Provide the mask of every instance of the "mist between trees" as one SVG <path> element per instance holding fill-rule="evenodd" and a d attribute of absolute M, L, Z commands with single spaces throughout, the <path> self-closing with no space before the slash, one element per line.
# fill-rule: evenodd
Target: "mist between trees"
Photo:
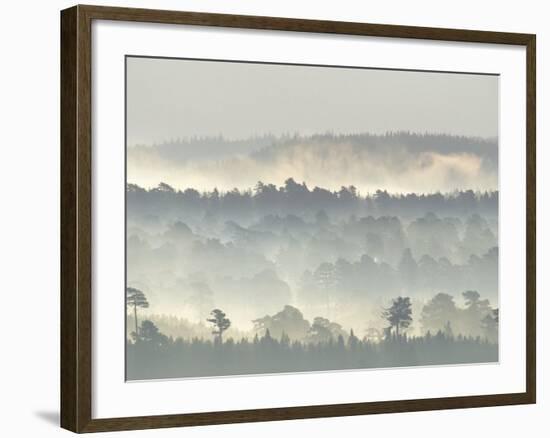
<path fill-rule="evenodd" d="M 414 194 L 392 194 L 381 190 L 363 196 L 352 185 L 336 191 L 313 187 L 289 177 L 282 187 L 261 181 L 249 189 L 198 191 L 192 188 L 178 190 L 164 183 L 148 191 L 134 184 L 127 184 L 127 286 L 146 296 L 147 307 L 139 308 L 140 296 L 128 300 L 128 376 L 132 379 L 443 364 L 489 362 L 498 360 L 498 192 L 457 191 L 450 193 Z M 388 310 L 398 305 L 410 312 L 407 323 L 392 323 Z M 213 309 L 219 309 L 231 323 L 227 327 L 215 329 L 211 324 Z"/>
<path fill-rule="evenodd" d="M 363 194 L 384 188 L 393 193 L 415 192 L 419 193 L 450 192 L 456 189 L 492 190 L 498 187 L 498 140 L 429 133 L 390 132 L 380 135 L 366 133 L 295 135 L 268 135 L 232 140 L 221 137 L 177 139 L 155 145 L 127 147 L 128 181 L 150 188 L 162 181 L 175 187 L 196 189 L 201 192 L 210 190 L 214 187 L 223 192 L 254 187 L 258 180 L 268 181 L 278 187 L 290 176 L 299 182 L 304 181 L 312 188 L 316 186 L 338 192 L 340 187 L 354 185 Z M 321 191 L 316 193 L 322 199 L 326 194 Z"/>
<path fill-rule="evenodd" d="M 348 188 L 338 193 L 326 191 L 329 200 L 317 206 L 312 200 L 321 189 L 310 189 L 289 179 L 284 187 L 274 188 L 274 197 L 281 200 L 278 209 L 270 207 L 278 202 L 261 200 L 271 191 L 262 182 L 251 192 L 208 193 L 180 192 L 163 185 L 149 191 L 128 185 L 127 264 L 128 284 L 147 292 L 152 312 L 178 316 L 194 321 L 204 321 L 210 310 L 218 306 L 231 315 L 235 326 L 248 330 L 259 315 L 273 314 L 288 304 L 296 305 L 310 318 L 318 316 L 344 321 L 347 328 L 367 329 L 371 326 L 380 327 L 380 308 L 386 306 L 391 297 L 402 295 L 411 297 L 414 309 L 438 293 L 447 293 L 460 303 L 464 290 L 476 290 L 496 307 L 498 299 L 498 250 L 497 193 L 460 192 L 449 194 L 394 196 L 381 192 L 363 198 Z M 421 216 L 409 215 L 409 210 L 425 209 Z"/>
<path fill-rule="evenodd" d="M 162 378 L 218 376 L 227 375 L 370 368 L 494 362 L 498 360 L 498 309 L 493 309 L 474 291 L 463 292 L 468 304 L 466 308 L 457 308 L 451 296 L 439 293 L 423 308 L 420 320 L 425 331 L 423 336 L 407 336 L 407 330 L 413 322 L 411 303 L 409 297 L 398 297 L 393 300 L 391 306 L 383 310 L 382 316 L 388 325 L 383 330 L 371 329 L 360 339 L 352 329 L 347 333 L 338 323 L 317 316 L 310 324 L 299 310 L 289 305 L 276 314 L 255 320 L 254 336 L 250 339 L 244 336 L 237 340 L 223 335 L 231 326 L 231 320 L 221 309 L 213 309 L 207 321 L 211 326 L 210 338 L 196 337 L 190 338 L 167 336 L 149 319 L 143 320 L 139 326 L 136 319 L 138 307 L 147 308 L 143 293 L 128 287 L 127 304 L 134 309 L 134 319 L 128 318 L 127 361 L 127 380 L 138 380 Z M 452 326 L 459 327 L 478 325 L 485 335 L 474 337 L 454 334 Z M 159 325 L 165 325 L 167 320 L 158 318 Z M 137 332 L 129 329 L 138 326 Z"/>

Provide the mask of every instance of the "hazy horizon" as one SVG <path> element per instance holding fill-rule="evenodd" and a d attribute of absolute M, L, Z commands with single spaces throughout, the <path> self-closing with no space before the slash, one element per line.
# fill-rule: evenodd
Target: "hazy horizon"
<path fill-rule="evenodd" d="M 127 379 L 141 379 L 463 363 L 484 363 L 498 361 L 498 199 L 498 77 L 484 75 L 145 58 L 127 58 L 127 148 L 126 225 Z"/>
<path fill-rule="evenodd" d="M 471 189 L 475 191 L 498 190 L 498 140 L 471 137 L 398 132 L 384 135 L 362 134 L 334 134 L 261 136 L 238 140 L 230 140 L 220 137 L 180 139 L 151 146 L 137 146 L 127 149 L 128 182 L 149 188 L 157 186 L 161 182 L 181 190 L 192 188 L 201 191 L 209 191 L 215 188 L 221 191 L 252 189 L 259 180 L 281 186 L 288 177 L 312 187 L 319 186 L 333 191 L 353 185 L 362 193 L 372 193 L 379 189 L 394 193 L 429 193 Z"/>
<path fill-rule="evenodd" d="M 153 144 L 176 138 L 213 137 L 220 135 L 227 139 L 239 139 L 270 133 L 276 136 L 286 133 L 297 133 L 308 135 L 331 131 L 335 133 L 362 133 L 381 134 L 392 131 L 426 132 L 487 138 L 498 137 L 498 76 L 463 73 L 450 73 L 324 66 L 314 66 L 244 62 L 127 57 L 127 142 L 129 146 Z"/>
<path fill-rule="evenodd" d="M 336 132 L 331 130 L 322 132 L 306 133 L 295 131 L 282 132 L 281 134 L 275 134 L 271 132 L 256 133 L 233 138 L 224 136 L 223 134 L 211 135 L 193 135 L 174 137 L 167 137 L 155 142 L 147 143 L 143 143 L 127 144 L 127 149 L 139 148 L 143 147 L 148 148 L 153 148 L 168 144 L 172 144 L 180 142 L 187 142 L 213 140 L 236 142 L 248 141 L 256 139 L 275 138 L 295 138 L 328 135 L 336 136 L 353 135 L 361 136 L 362 135 L 371 135 L 384 136 L 403 133 L 422 136 L 429 135 L 462 137 L 489 142 L 498 142 L 498 136 L 475 136 L 455 135 L 442 132 L 434 132 L 406 131 L 400 130 L 394 131 L 390 130 L 378 133 L 374 133 L 366 131 L 348 132 Z"/>
<path fill-rule="evenodd" d="M 413 192 L 424 193 L 470 189 L 482 190 L 498 190 L 498 76 L 461 73 L 450 73 L 196 60 L 127 57 L 127 137 L 128 181 L 150 188 L 162 181 L 179 189 L 217 190 L 248 189 L 261 180 L 280 185 L 288 178 L 333 190 L 352 185 L 365 194 L 380 189 L 395 193 Z"/>

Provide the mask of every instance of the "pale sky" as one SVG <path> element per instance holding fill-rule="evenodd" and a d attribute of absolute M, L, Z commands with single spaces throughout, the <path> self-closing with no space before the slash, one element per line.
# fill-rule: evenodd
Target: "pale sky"
<path fill-rule="evenodd" d="M 402 131 L 441 133 L 469 136 L 498 137 L 498 77 L 486 75 L 400 71 L 282 65 L 128 57 L 127 62 L 127 131 L 128 145 L 160 143 L 171 139 L 222 135 L 226 138 L 237 139 L 269 133 L 273 134 L 294 133 L 308 134 L 325 132 L 344 133 Z"/>

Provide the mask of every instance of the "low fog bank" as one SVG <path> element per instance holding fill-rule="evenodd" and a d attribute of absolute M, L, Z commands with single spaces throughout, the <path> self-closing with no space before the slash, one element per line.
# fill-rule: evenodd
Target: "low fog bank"
<path fill-rule="evenodd" d="M 449 192 L 455 190 L 496 190 L 498 186 L 498 144 L 496 139 L 401 132 L 382 135 L 363 134 L 285 135 L 277 137 L 268 135 L 240 140 L 225 140 L 221 137 L 175 140 L 151 146 L 129 146 L 127 155 L 128 181 L 144 187 L 154 187 L 160 181 L 181 189 L 192 187 L 200 191 L 211 190 L 215 187 L 221 191 L 251 188 L 260 178 L 281 186 L 290 175 L 298 181 L 304 181 L 309 185 L 335 190 L 352 185 L 362 194 L 372 193 L 382 186 L 391 193 L 414 192 L 418 193 Z"/>

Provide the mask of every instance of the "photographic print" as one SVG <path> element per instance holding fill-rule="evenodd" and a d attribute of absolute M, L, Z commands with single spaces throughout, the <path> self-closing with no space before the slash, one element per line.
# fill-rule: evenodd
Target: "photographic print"
<path fill-rule="evenodd" d="M 374 69 L 354 67 L 126 56 L 126 379 L 133 380 L 327 371 L 359 369 L 493 363 L 499 361 L 498 136 L 499 76 L 479 73 Z"/>

